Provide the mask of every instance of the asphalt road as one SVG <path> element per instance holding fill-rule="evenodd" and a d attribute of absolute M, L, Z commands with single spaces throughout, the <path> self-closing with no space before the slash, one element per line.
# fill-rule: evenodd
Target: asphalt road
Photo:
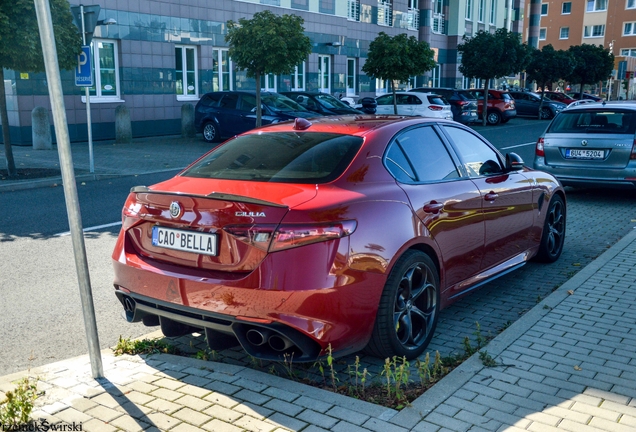
<path fill-rule="evenodd" d="M 62 187 L 0 193 L 0 206 L 4 211 L 0 224 L 0 355 L 0 375 L 18 371 L 87 353 L 87 347 L 70 236 L 61 234 L 69 231 Z M 532 263 L 491 283 L 442 312 L 437 333 L 431 344 L 431 350 L 439 349 L 443 354 L 461 350 L 463 336 L 473 337 L 475 321 L 479 321 L 484 335 L 493 334 L 551 292 L 555 285 L 562 283 L 632 229 L 634 225 L 635 192 L 568 189 L 569 208 L 567 233 L 564 253 L 559 262 L 549 265 Z M 136 337 L 155 330 L 139 324 L 128 324 L 120 316 L 122 309 L 113 293 L 110 255 L 114 246 L 119 226 L 121 208 L 130 188 L 140 184 L 151 184 L 170 177 L 174 172 L 88 182 L 78 187 L 83 226 L 88 228 L 85 239 L 101 347 L 114 346 L 119 336 Z M 549 122 L 530 119 L 516 119 L 504 125 L 475 128 L 504 152 L 515 151 L 531 166 L 536 139 Z"/>

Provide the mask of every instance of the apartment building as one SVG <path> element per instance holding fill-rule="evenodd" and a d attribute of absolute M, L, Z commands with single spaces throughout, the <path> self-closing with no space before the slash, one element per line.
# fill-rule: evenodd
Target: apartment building
<path fill-rule="evenodd" d="M 253 17 L 254 13 L 267 9 L 277 14 L 295 14 L 303 17 L 305 32 L 313 42 L 312 54 L 288 76 L 266 76 L 259 84 L 262 89 L 270 91 L 313 90 L 352 97 L 375 96 L 390 91 L 389 83 L 367 77 L 361 70 L 367 56 L 370 42 L 382 31 L 390 35 L 405 33 L 427 41 L 436 52 L 437 68 L 400 86 L 408 88 L 421 85 L 463 87 L 472 85 L 458 71 L 457 45 L 464 35 L 471 36 L 480 30 L 493 31 L 499 27 L 521 32 L 525 0 L 166 0 L 96 0 L 94 4 L 101 7 L 91 43 L 95 86 L 89 90 L 93 140 L 114 139 L 115 108 L 124 104 L 131 114 L 133 137 L 179 134 L 181 125 L 181 106 L 186 103 L 195 104 L 204 93 L 219 90 L 255 90 L 257 83 L 233 65 L 225 38 L 227 21 Z M 9 127 L 13 144 L 31 145 L 31 110 L 40 105 L 50 110 L 45 74 L 34 74 L 21 71 L 5 71 L 5 89 L 8 95 Z M 71 141 L 87 141 L 87 111 L 83 87 L 75 87 L 74 72 L 66 71 L 61 75 Z"/>
<path fill-rule="evenodd" d="M 550 43 L 555 49 L 561 49 L 565 50 L 574 45 L 587 44 L 601 45 L 611 50 L 615 56 L 616 79 L 621 80 L 625 79 L 627 71 L 633 73 L 636 69 L 636 0 L 574 0 L 570 1 L 556 0 L 544 0 L 541 4 L 539 43 L 539 49 Z M 620 86 L 614 86 L 614 96 L 619 96 Z M 528 24 L 524 30 L 524 40 L 528 39 Z M 526 14 L 530 13 L 529 5 L 526 6 Z"/>

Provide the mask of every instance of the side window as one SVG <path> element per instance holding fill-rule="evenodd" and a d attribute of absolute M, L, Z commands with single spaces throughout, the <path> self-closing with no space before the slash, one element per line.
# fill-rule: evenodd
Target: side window
<path fill-rule="evenodd" d="M 256 107 L 256 97 L 253 95 L 242 95 L 241 100 L 240 110 L 243 111 L 249 112 Z"/>
<path fill-rule="evenodd" d="M 391 173 L 401 182 L 436 182 L 459 178 L 459 174 L 445 146 L 435 131 L 432 127 L 421 127 L 403 132 L 392 144 L 387 155 L 387 164 Z M 404 162 L 399 163 L 399 168 L 402 173 L 397 172 L 394 168 L 398 163 L 389 163 L 389 158 L 393 158 L 393 152 L 397 152 L 398 147 L 409 165 L 403 166 Z M 408 173 L 409 178 L 405 180 L 399 174 Z"/>
<path fill-rule="evenodd" d="M 409 95 L 407 100 L 407 104 L 412 105 L 421 105 L 422 103 L 422 102 L 419 97 L 413 95 Z M 429 99 L 430 101 L 430 98 Z"/>
<path fill-rule="evenodd" d="M 226 93 L 220 102 L 219 106 L 222 108 L 229 109 L 237 109 L 238 95 L 234 93 Z"/>
<path fill-rule="evenodd" d="M 388 105 L 393 104 L 393 96 L 391 95 L 387 95 L 377 98 L 377 104 L 380 105 Z"/>
<path fill-rule="evenodd" d="M 386 164 L 389 171 L 397 180 L 403 183 L 413 183 L 416 179 L 413 169 L 406 157 L 400 145 L 394 141 L 391 145 L 387 153 L 386 160 Z"/>
<path fill-rule="evenodd" d="M 457 150 L 465 168 L 471 177 L 476 177 L 501 173 L 503 171 L 501 161 L 497 153 L 483 141 L 475 135 L 463 129 L 450 126 L 443 126 L 445 130 L 450 136 Z"/>
<path fill-rule="evenodd" d="M 397 94 L 399 95 L 396 95 L 397 104 L 400 105 L 406 105 L 410 103 L 409 100 L 409 95 L 401 94 Z"/>

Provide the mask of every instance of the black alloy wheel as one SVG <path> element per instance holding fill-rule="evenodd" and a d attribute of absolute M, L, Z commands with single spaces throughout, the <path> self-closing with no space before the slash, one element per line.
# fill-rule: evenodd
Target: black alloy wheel
<path fill-rule="evenodd" d="M 543 262 L 555 262 L 560 256 L 562 252 L 565 238 L 566 224 L 566 208 L 563 199 L 558 195 L 554 195 L 551 200 L 548 207 L 538 254 L 537 259 Z"/>
<path fill-rule="evenodd" d="M 422 354 L 432 338 L 436 326 L 439 313 L 440 296 L 439 277 L 436 266 L 428 255 L 421 251 L 409 250 L 401 257 L 395 265 L 388 278 L 381 298 L 371 339 L 365 351 L 380 358 L 397 356 L 412 359 Z"/>
<path fill-rule="evenodd" d="M 491 125 L 497 125 L 502 122 L 501 121 L 501 115 L 499 112 L 495 111 L 489 111 L 487 115 L 487 123 Z"/>
<path fill-rule="evenodd" d="M 543 107 L 541 110 L 541 119 L 550 119 L 554 116 L 553 115 L 550 109 L 546 107 Z"/>

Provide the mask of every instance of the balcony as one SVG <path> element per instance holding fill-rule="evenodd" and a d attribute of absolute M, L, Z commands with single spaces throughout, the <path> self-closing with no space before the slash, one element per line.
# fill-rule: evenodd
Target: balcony
<path fill-rule="evenodd" d="M 434 13 L 432 17 L 432 32 L 436 34 L 446 34 L 445 23 L 443 14 L 435 13 Z"/>

